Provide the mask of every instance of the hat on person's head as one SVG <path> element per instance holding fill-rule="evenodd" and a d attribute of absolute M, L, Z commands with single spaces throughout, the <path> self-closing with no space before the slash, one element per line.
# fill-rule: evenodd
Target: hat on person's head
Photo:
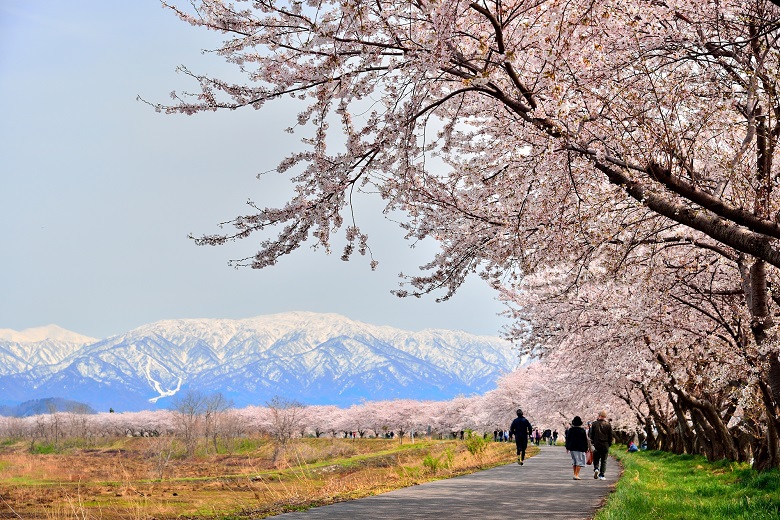
<path fill-rule="evenodd" d="M 601 410 L 598 415 L 599 418 L 607 418 L 608 415 L 607 414 L 606 410 Z"/>
<path fill-rule="evenodd" d="M 581 416 L 575 416 L 572 421 L 572 426 L 582 426 L 583 423 L 581 418 L 579 417 Z"/>
<path fill-rule="evenodd" d="M 522 417 L 523 415 L 523 413 L 522 409 L 518 409 L 517 408 L 516 413 L 518 417 Z"/>

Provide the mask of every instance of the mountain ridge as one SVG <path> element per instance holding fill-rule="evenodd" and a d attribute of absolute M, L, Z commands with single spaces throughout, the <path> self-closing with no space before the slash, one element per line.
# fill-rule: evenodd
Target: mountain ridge
<path fill-rule="evenodd" d="M 73 343 L 90 343 L 98 340 L 97 339 L 79 334 L 75 332 L 67 330 L 54 324 L 44 326 L 29 328 L 19 331 L 8 329 L 0 329 L 0 340 L 21 343 L 30 343 L 39 342 L 47 340 L 58 340 Z"/>
<path fill-rule="evenodd" d="M 0 370 L 0 392 L 13 402 L 54 396 L 89 403 L 93 408 L 134 410 L 167 407 L 183 392 L 221 393 L 238 405 L 259 404 L 277 395 L 312 404 L 350 405 L 360 401 L 390 398 L 447 399 L 460 395 L 481 393 L 495 387 L 496 380 L 520 363 L 509 342 L 496 337 L 472 335 L 462 331 L 434 329 L 412 332 L 388 326 L 374 326 L 338 315 L 298 311 L 252 317 L 240 320 L 216 318 L 161 320 L 77 348 L 64 342 L 60 353 L 51 345 L 45 358 L 13 359 L 13 342 L 0 339 L 0 360 L 10 359 L 5 371 Z"/>

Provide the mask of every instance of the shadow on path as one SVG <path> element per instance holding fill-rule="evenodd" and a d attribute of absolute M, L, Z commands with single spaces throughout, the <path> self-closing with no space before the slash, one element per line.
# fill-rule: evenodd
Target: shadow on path
<path fill-rule="evenodd" d="M 567 519 L 576 520 L 590 519 L 613 487 L 620 470 L 616 460 L 609 458 L 606 481 L 594 480 L 592 466 L 582 468 L 580 481 L 572 480 L 571 459 L 563 447 L 542 446 L 539 454 L 525 461 L 524 465 L 511 464 L 460 477 L 427 483 L 357 500 L 314 508 L 304 512 L 287 513 L 273 517 L 286 520 L 301 519 L 307 520 L 345 518 L 354 519 L 462 518 L 470 516 L 482 519 L 503 519 L 516 517 L 531 518 L 535 516 L 549 520 Z"/>

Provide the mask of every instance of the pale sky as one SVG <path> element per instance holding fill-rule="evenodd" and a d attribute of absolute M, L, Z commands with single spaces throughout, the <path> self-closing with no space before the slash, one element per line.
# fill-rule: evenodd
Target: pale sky
<path fill-rule="evenodd" d="M 240 318 L 296 310 L 339 313 L 355 320 L 413 330 L 444 328 L 495 336 L 506 322 L 494 292 L 475 277 L 450 301 L 436 304 L 433 299 L 399 299 L 389 293 L 399 283 L 398 272 L 410 273 L 433 256 L 434 244 L 410 249 L 399 227 L 381 219 L 381 205 L 360 207 L 358 222 L 366 231 L 379 268 L 372 272 L 363 256 L 342 263 L 338 246 L 331 255 L 303 247 L 270 269 L 231 269 L 226 262 L 254 254 L 258 238 L 217 248 L 196 246 L 186 236 L 218 233 L 217 224 L 247 212 L 247 198 L 261 205 L 279 204 L 286 184 L 254 178 L 257 173 L 273 169 L 284 156 L 298 147 L 300 137 L 282 132 L 295 121 L 296 109 L 276 102 L 255 110 L 188 116 L 159 114 L 135 98 L 139 95 L 154 102 L 169 102 L 169 91 L 197 88 L 187 77 L 174 71 L 181 63 L 198 72 L 220 73 L 227 65 L 199 51 L 213 47 L 219 36 L 186 25 L 154 0 L 0 0 L 0 267 L 0 328 L 20 329 L 55 324 L 81 334 L 102 338 L 165 318 Z"/>

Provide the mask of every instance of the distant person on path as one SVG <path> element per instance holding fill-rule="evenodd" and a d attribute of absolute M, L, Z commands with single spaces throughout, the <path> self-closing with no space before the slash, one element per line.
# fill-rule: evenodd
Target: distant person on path
<path fill-rule="evenodd" d="M 552 436 L 552 441 L 553 445 L 556 445 L 557 443 L 558 437 L 558 433 L 557 429 L 553 431 Z"/>
<path fill-rule="evenodd" d="M 581 480 L 579 475 L 582 467 L 586 465 L 585 459 L 590 443 L 586 431 L 582 426 L 583 424 L 582 420 L 579 416 L 575 416 L 572 421 L 571 426 L 567 431 L 565 446 L 567 451 L 571 456 L 573 464 L 573 480 Z"/>
<path fill-rule="evenodd" d="M 594 468 L 594 479 L 598 479 L 605 480 L 606 461 L 612 441 L 613 434 L 611 425 L 607 419 L 607 412 L 603 410 L 599 412 L 598 420 L 591 425 L 590 432 L 590 439 L 594 448 L 594 456 L 593 460 Z"/>
<path fill-rule="evenodd" d="M 528 439 L 532 432 L 532 427 L 529 421 L 524 417 L 522 409 L 517 409 L 516 413 L 517 417 L 512 421 L 509 431 L 510 438 L 513 434 L 514 435 L 517 451 L 518 460 L 517 461 L 519 465 L 523 465 L 528 442 Z"/>

